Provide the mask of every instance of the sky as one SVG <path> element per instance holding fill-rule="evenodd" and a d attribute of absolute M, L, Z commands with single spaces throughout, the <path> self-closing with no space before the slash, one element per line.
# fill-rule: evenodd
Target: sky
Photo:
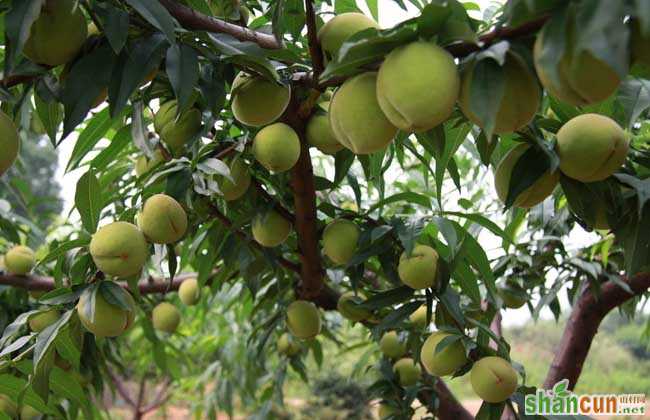
<path fill-rule="evenodd" d="M 62 187 L 62 196 L 65 202 L 65 215 L 73 206 L 76 185 L 78 178 L 86 172 L 84 168 L 64 174 L 64 170 L 73 148 L 76 140 L 77 135 L 73 134 L 59 146 L 59 168 L 55 176 Z M 417 9 L 409 3 L 407 12 L 403 10 L 392 0 L 379 0 L 380 9 L 379 22 L 381 27 L 388 28 L 393 26 L 400 22 L 417 15 Z M 598 238 L 595 234 L 586 232 L 578 227 L 568 236 L 565 246 L 569 249 L 577 249 L 594 242 Z M 505 311 L 503 319 L 504 325 L 519 325 L 530 319 L 529 310 L 525 308 Z M 498 249 L 500 242 L 496 237 L 491 237 L 487 236 L 481 238 L 481 242 L 486 249 Z M 483 10 L 496 1 L 492 0 L 473 0 Z M 542 318 L 551 318 L 550 310 L 545 309 L 542 314 Z M 365 2 L 357 0 L 359 6 L 366 11 Z M 77 214 L 73 213 L 72 218 L 78 218 Z M 563 306 L 568 305 L 565 300 Z"/>

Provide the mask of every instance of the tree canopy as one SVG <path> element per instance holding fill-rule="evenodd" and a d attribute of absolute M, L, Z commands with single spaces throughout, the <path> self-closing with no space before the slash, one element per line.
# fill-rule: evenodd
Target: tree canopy
<path fill-rule="evenodd" d="M 3 68 L 0 127 L 0 299 L 0 418 L 30 418 L 31 410 L 55 418 L 100 418 L 96 402 L 107 388 L 120 393 L 138 418 L 162 405 L 176 385 L 211 393 L 195 407 L 196 414 L 214 418 L 219 410 L 232 414 L 238 402 L 255 418 L 276 418 L 283 403 L 283 384 L 289 370 L 309 381 L 306 358 L 321 365 L 332 348 L 365 350 L 357 365 L 371 381 L 367 393 L 380 403 L 381 418 L 409 418 L 418 405 L 437 418 L 471 418 L 444 383 L 469 374 L 476 396 L 484 401 L 477 418 L 523 415 L 524 396 L 565 379 L 573 390 L 601 320 L 615 308 L 632 317 L 645 300 L 650 282 L 650 7 L 640 0 L 511 0 L 483 11 L 473 1 L 404 0 L 0 0 Z M 544 385 L 526 382 L 525 367 L 510 358 L 510 344 L 499 334 L 502 314 L 526 306 L 535 320 L 548 309 L 558 320 L 563 311 L 570 315 Z M 61 144 L 74 144 L 65 171 L 83 170 L 75 190 L 73 212 L 56 217 L 61 205 L 50 197 L 53 179 L 51 152 L 33 152 L 47 140 L 55 151 Z M 417 7 L 417 16 L 384 29 L 376 22 L 389 2 Z M 129 394 L 120 378 L 155 378 L 159 394 L 148 402 Z M 345 322 L 363 327 L 361 343 L 347 343 L 340 334 Z M 593 243 L 576 247 L 568 242 L 577 229 L 595 233 Z"/>

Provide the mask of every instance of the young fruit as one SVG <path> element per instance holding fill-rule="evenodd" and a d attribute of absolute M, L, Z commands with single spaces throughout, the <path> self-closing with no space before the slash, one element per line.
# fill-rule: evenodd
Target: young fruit
<path fill-rule="evenodd" d="M 343 317 L 354 322 L 362 321 L 367 319 L 371 316 L 371 312 L 367 309 L 365 309 L 357 306 L 365 301 L 365 296 L 358 294 L 356 296 L 354 292 L 347 292 L 340 297 L 337 303 L 337 309 Z"/>
<path fill-rule="evenodd" d="M 186 280 L 182 282 L 179 288 L 178 295 L 183 304 L 190 306 L 195 305 L 200 299 L 200 290 L 197 279 L 193 278 Z"/>
<path fill-rule="evenodd" d="M 381 402 L 378 409 L 378 414 L 379 420 L 383 420 L 387 419 L 391 416 L 395 416 L 399 414 L 399 409 L 387 404 L 386 402 Z"/>
<path fill-rule="evenodd" d="M 548 196 L 552 194 L 559 181 L 559 171 L 551 172 L 546 172 L 532 185 L 518 195 L 513 203 L 514 207 L 530 208 L 544 201 Z M 518 161 L 530 147 L 528 144 L 520 144 L 509 151 L 503 158 L 498 165 L 495 174 L 495 185 L 497 194 L 501 201 L 505 203 L 508 195 L 512 173 Z"/>
<path fill-rule="evenodd" d="M 140 177 L 150 172 L 154 168 L 166 161 L 162 153 L 159 149 L 156 149 L 151 159 L 146 156 L 140 156 L 137 160 L 135 164 L 135 170 L 136 176 Z"/>
<path fill-rule="evenodd" d="M 20 414 L 20 420 L 35 420 L 41 416 L 41 413 L 35 409 L 28 405 L 24 404 Z M 2 411 L 0 408 L 0 412 Z"/>
<path fill-rule="evenodd" d="M 278 352 L 283 355 L 290 357 L 298 354 L 301 350 L 301 346 L 291 335 L 287 333 L 283 333 L 278 340 L 277 345 Z"/>
<path fill-rule="evenodd" d="M 353 77 L 344 82 L 334 95 L 330 103 L 329 114 L 331 127 L 338 141 L 344 146 L 356 154 L 369 154 L 383 150 L 392 142 L 398 130 L 388 119 L 382 110 L 377 99 L 377 73 L 368 72 Z"/>
<path fill-rule="evenodd" d="M 10 397 L 6 395 L 0 394 L 0 412 L 5 414 L 11 418 L 15 418 L 18 414 L 18 409 L 16 404 Z"/>
<path fill-rule="evenodd" d="M 34 252 L 29 247 L 23 246 L 15 246 L 7 252 L 4 258 L 4 262 L 7 272 L 16 275 L 26 275 L 32 270 L 36 262 Z"/>
<path fill-rule="evenodd" d="M 409 316 L 409 320 L 412 325 L 418 329 L 422 329 L 427 326 L 427 306 L 428 305 L 424 304 L 421 306 Z"/>
<path fill-rule="evenodd" d="M 327 113 L 330 104 L 329 100 L 318 104 L 317 111 L 309 120 L 306 127 L 306 137 L 309 144 L 325 154 L 333 155 L 344 148 L 344 147 L 337 139 L 332 129 L 329 117 Z"/>
<path fill-rule="evenodd" d="M 371 28 L 379 28 L 378 24 L 374 21 L 361 13 L 344 13 L 336 16 L 321 27 L 318 33 L 318 37 L 326 60 L 331 60 L 337 55 L 340 48 L 345 41 L 353 35 L 366 29 Z"/>
<path fill-rule="evenodd" d="M 377 100 L 382 110 L 392 124 L 405 132 L 420 132 L 434 128 L 446 120 L 453 112 L 460 88 L 460 80 L 454 59 L 447 51 L 433 43 L 422 41 L 418 41 L 395 49 L 388 55 L 380 68 L 377 79 Z"/>
<path fill-rule="evenodd" d="M 253 153 L 257 161 L 268 170 L 277 173 L 285 172 L 293 167 L 300 157 L 301 147 L 299 138 L 296 132 L 289 125 L 282 123 L 275 123 L 260 130 L 254 138 L 253 149 Z"/>
<path fill-rule="evenodd" d="M 238 199 L 244 195 L 248 189 L 251 183 L 251 177 L 248 166 L 241 156 L 232 160 L 229 165 L 230 173 L 232 180 L 224 176 L 216 176 L 215 179 L 223 196 L 226 201 L 233 201 Z"/>
<path fill-rule="evenodd" d="M 4 112 L 0 111 L 0 177 L 12 166 L 18 155 L 20 147 L 20 139 L 14 123 Z"/>
<path fill-rule="evenodd" d="M 547 73 L 544 65 L 548 49 L 549 53 L 554 46 L 546 45 L 542 34 L 538 35 L 534 47 L 534 60 L 537 73 L 541 82 L 550 94 L 560 100 L 575 106 L 583 106 L 603 101 L 613 94 L 619 86 L 621 80 L 617 73 L 605 62 L 594 56 L 591 52 L 584 50 L 579 53 L 576 50 L 575 31 L 575 25 L 571 24 L 567 29 L 565 36 L 565 50 L 558 64 L 557 78 Z"/>
<path fill-rule="evenodd" d="M 310 302 L 302 300 L 298 300 L 293 302 L 288 306 L 286 314 L 286 322 L 289 330 L 293 336 L 302 339 L 311 339 L 320 333 L 322 326 L 320 313 L 316 306 Z"/>
<path fill-rule="evenodd" d="M 201 122 L 202 118 L 200 109 L 195 108 L 191 108 L 178 115 L 178 104 L 176 100 L 171 100 L 162 104 L 154 117 L 154 127 L 161 139 L 169 148 L 174 155 L 180 155 L 185 145 L 193 139 L 201 129 Z"/>
<path fill-rule="evenodd" d="M 55 309 L 53 309 L 43 312 L 34 316 L 30 317 L 28 322 L 30 329 L 34 332 L 38 333 L 42 331 L 51 325 L 58 321 L 61 315 L 59 311 Z"/>
<path fill-rule="evenodd" d="M 182 206 L 173 198 L 164 194 L 156 194 L 148 199 L 145 203 L 142 211 L 138 217 L 138 224 L 145 236 L 150 242 L 158 244 L 168 244 L 177 242 L 184 236 L 187 230 L 188 221 L 186 213 Z"/>
<path fill-rule="evenodd" d="M 90 243 L 90 253 L 98 269 L 108 275 L 119 277 L 129 277 L 140 273 L 149 255 L 149 251 L 147 243 L 143 234 L 135 225 L 125 222 L 115 222 L 101 228 L 94 234 Z"/>
<path fill-rule="evenodd" d="M 155 307 L 152 312 L 152 322 L 155 329 L 161 331 L 172 334 L 176 331 L 181 319 L 180 313 L 176 307 L 170 303 L 166 302 L 162 302 Z"/>
<path fill-rule="evenodd" d="M 507 282 L 504 284 L 497 286 L 497 291 L 504 303 L 505 307 L 515 309 L 522 307 L 528 300 L 528 296 L 525 290 L 515 283 Z"/>
<path fill-rule="evenodd" d="M 421 369 L 419 365 L 415 363 L 412 358 L 402 358 L 395 363 L 393 367 L 394 372 L 397 374 L 399 381 L 400 385 L 404 387 L 415 385 L 418 381 L 421 375 Z"/>
<path fill-rule="evenodd" d="M 432 248 L 425 245 L 416 245 L 413 249 L 410 256 L 405 252 L 401 255 L 398 267 L 398 274 L 403 283 L 416 290 L 434 287 L 436 281 L 438 261 L 438 253 Z"/>
<path fill-rule="evenodd" d="M 592 182 L 606 179 L 622 166 L 626 159 L 629 147 L 629 139 L 621 127 L 613 120 L 608 117 L 596 114 L 585 114 L 575 117 L 562 126 L 557 135 L 557 151 L 560 158 L 560 170 L 567 176 L 582 182 Z"/>
<path fill-rule="evenodd" d="M 514 54 L 507 54 L 503 69 L 503 94 L 496 117 L 494 128 L 494 133 L 499 134 L 514 132 L 525 126 L 533 119 L 539 107 L 541 100 L 541 91 L 535 76 L 523 59 Z M 472 62 L 463 70 L 459 104 L 465 116 L 475 124 L 480 126 L 484 125 L 479 117 L 470 110 L 472 83 L 476 63 Z"/>
<path fill-rule="evenodd" d="M 379 344 L 381 352 L 387 357 L 393 359 L 397 359 L 403 356 L 406 352 L 406 343 L 401 341 L 396 331 L 391 331 L 385 333 L 380 340 Z"/>
<path fill-rule="evenodd" d="M 261 245 L 265 247 L 275 247 L 285 242 L 292 230 L 291 223 L 288 221 L 278 213 L 272 210 L 268 211 L 268 212 L 256 215 L 252 222 L 252 231 L 254 239 Z"/>
<path fill-rule="evenodd" d="M 465 350 L 460 340 L 453 342 L 440 351 L 437 351 L 437 347 L 443 339 L 452 335 L 439 331 L 430 335 L 424 343 L 420 352 L 420 358 L 427 372 L 435 376 L 446 376 L 453 373 L 467 362 Z"/>
<path fill-rule="evenodd" d="M 278 119 L 285 111 L 290 101 L 291 91 L 289 87 L 272 82 L 261 77 L 240 72 L 232 83 L 231 97 L 232 111 L 235 118 L 240 122 L 247 125 L 255 127 L 259 127 L 267 125 Z"/>
<path fill-rule="evenodd" d="M 516 390 L 517 386 L 517 373 L 509 362 L 499 357 L 485 357 L 474 363 L 470 375 L 470 379 L 473 390 L 483 400 L 490 403 L 496 403 L 504 401 L 510 397 Z"/>
<path fill-rule="evenodd" d="M 323 251 L 336 265 L 344 265 L 348 263 L 356 252 L 358 240 L 360 235 L 359 229 L 355 223 L 351 221 L 343 219 L 336 219 L 327 225 L 323 233 Z"/>
<path fill-rule="evenodd" d="M 93 293 L 83 293 L 77 305 L 77 312 L 80 320 L 86 329 L 92 333 L 97 337 L 116 337 L 128 330 L 133 323 L 135 316 L 135 303 L 130 294 L 117 286 L 113 290 L 120 290 L 124 301 L 126 301 L 130 309 L 126 310 L 121 307 L 108 302 L 100 291 L 95 292 L 94 307 L 94 319 L 91 315 L 91 309 L 86 307 L 91 304 L 90 297 Z"/>
<path fill-rule="evenodd" d="M 74 0 L 46 0 L 41 9 L 39 17 L 33 23 L 30 30 L 30 35 L 24 46 L 24 54 L 34 62 L 54 67 L 71 61 L 79 52 L 87 37 L 87 24 L 80 5 Z"/>

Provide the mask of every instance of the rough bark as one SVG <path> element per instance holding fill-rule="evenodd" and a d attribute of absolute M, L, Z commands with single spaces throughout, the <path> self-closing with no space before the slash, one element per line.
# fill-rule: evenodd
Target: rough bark
<path fill-rule="evenodd" d="M 570 389 L 574 388 L 581 373 L 592 342 L 604 317 L 613 309 L 623 304 L 634 297 L 644 294 L 650 286 L 650 273 L 643 273 L 624 280 L 628 284 L 633 293 L 631 294 L 613 282 L 606 282 L 601 288 L 599 293 L 588 287 L 582 291 L 573 308 L 564 330 L 563 335 L 544 383 L 544 388 L 548 389 L 562 379 L 568 379 Z"/>
<path fill-rule="evenodd" d="M 249 41 L 257 44 L 261 47 L 267 49 L 279 49 L 283 47 L 282 43 L 277 40 L 273 35 L 255 31 L 238 25 L 229 23 L 222 20 L 205 15 L 191 8 L 181 4 L 174 0 L 158 0 L 179 23 L 186 29 L 228 34 L 241 41 Z"/>
<path fill-rule="evenodd" d="M 55 283 L 53 279 L 49 277 L 37 276 L 36 275 L 22 276 L 6 274 L 0 274 L 0 285 L 6 285 L 32 291 L 50 291 L 55 289 Z M 150 279 L 152 280 L 139 283 L 139 289 L 141 294 L 164 294 L 178 290 L 181 284 L 186 280 L 197 277 L 197 273 L 187 273 L 175 277 L 171 284 L 168 279 Z M 128 284 L 124 283 L 117 283 L 124 288 L 128 290 Z"/>
<path fill-rule="evenodd" d="M 294 226 L 298 239 L 298 250 L 300 261 L 300 275 L 299 296 L 304 299 L 311 300 L 317 300 L 324 289 L 324 273 L 320 254 L 317 224 L 316 195 L 313 170 L 309 148 L 305 134 L 305 120 L 301 118 L 298 113 L 300 106 L 296 97 L 294 96 L 284 117 L 284 121 L 294 129 L 298 135 L 301 145 L 301 152 L 297 162 L 291 171 L 291 180 L 290 184 L 294 194 L 294 213 L 295 221 Z"/>

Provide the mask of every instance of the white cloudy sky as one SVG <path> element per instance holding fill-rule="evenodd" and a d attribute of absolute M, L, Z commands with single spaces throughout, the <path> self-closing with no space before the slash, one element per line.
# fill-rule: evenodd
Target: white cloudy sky
<path fill-rule="evenodd" d="M 82 169 L 65 174 L 64 169 L 74 146 L 75 138 L 73 133 L 59 148 L 59 169 L 56 174 L 56 178 L 62 186 L 62 195 L 65 201 L 65 215 L 73 206 L 76 182 L 86 169 Z M 409 4 L 408 11 L 404 11 L 391 0 L 380 0 L 380 25 L 385 28 L 390 27 L 404 20 L 417 15 L 417 9 Z M 567 241 L 568 248 L 577 248 L 594 242 L 595 235 L 576 227 Z M 504 313 L 504 321 L 505 325 L 519 324 L 529 319 L 530 317 L 527 309 L 523 308 L 518 310 L 509 310 Z M 489 248 L 498 248 L 498 242 L 496 238 L 482 238 L 482 242 Z M 492 0 L 474 0 L 483 10 L 491 4 L 500 2 Z M 365 1 L 358 1 L 360 7 L 365 9 Z M 550 317 L 550 311 L 541 314 L 546 318 Z M 71 217 L 78 217 L 74 212 Z"/>

